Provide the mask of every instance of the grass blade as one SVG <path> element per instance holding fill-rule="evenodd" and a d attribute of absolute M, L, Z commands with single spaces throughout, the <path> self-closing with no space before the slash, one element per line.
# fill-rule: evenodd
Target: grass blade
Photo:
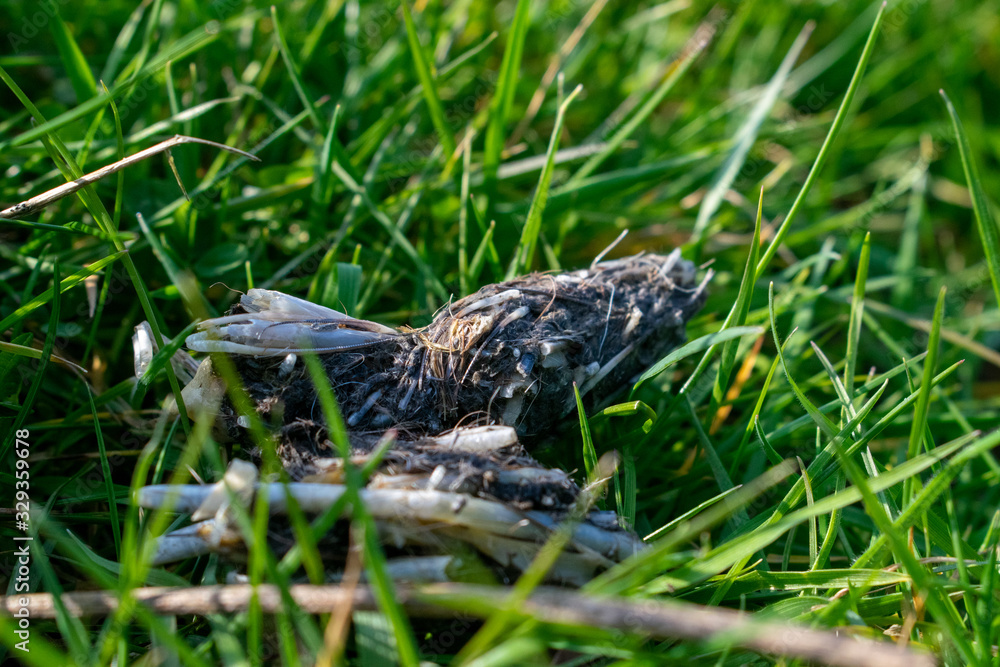
<path fill-rule="evenodd" d="M 558 149 L 559 141 L 567 108 L 582 90 L 582 86 L 577 86 L 566 98 L 559 108 L 547 151 L 546 162 L 539 179 L 515 255 L 507 274 L 507 280 L 512 279 L 530 268 L 541 229 L 542 217 L 548 197 L 553 171 L 555 154 Z"/>
<path fill-rule="evenodd" d="M 593 477 L 597 468 L 598 459 L 591 435 L 590 425 L 582 401 L 577 385 L 574 381 L 573 385 L 575 398 L 578 411 L 583 450 L 583 459 L 586 473 L 588 478 Z"/>
<path fill-rule="evenodd" d="M 284 61 L 292 83 L 304 108 L 312 120 L 315 130 L 322 135 L 327 135 L 327 127 L 319 115 L 314 104 L 307 93 L 298 68 L 293 59 L 284 37 L 280 22 L 277 15 L 277 8 L 272 4 L 271 9 L 271 17 L 274 29 L 276 44 Z"/>
<path fill-rule="evenodd" d="M 939 350 L 940 340 L 941 324 L 943 317 L 946 292 L 946 288 L 942 286 L 936 304 L 928 344 L 927 356 L 924 363 L 922 380 L 918 392 L 918 397 L 914 412 L 914 418 L 912 423 L 907 452 L 908 458 L 914 458 L 919 451 L 924 435 L 927 422 L 932 388 L 932 380 Z M 907 500 L 911 500 L 915 490 L 911 487 L 907 495 Z M 932 447 L 934 443 L 928 442 L 927 446 Z"/>
<path fill-rule="evenodd" d="M 412 17 L 408 2 L 404 0 L 402 6 L 406 31 L 415 70 L 421 85 L 431 118 L 442 144 L 446 158 L 449 159 L 454 154 L 456 147 L 455 141 L 446 121 L 435 79 L 433 75 L 418 34 L 417 29 Z"/>
<path fill-rule="evenodd" d="M 742 168 L 764 122 L 774 105 L 785 84 L 793 66 L 799 57 L 815 27 L 814 22 L 808 22 L 801 31 L 745 121 L 734 136 L 734 145 L 722 166 L 718 170 L 700 206 L 692 234 L 691 244 L 701 245 L 704 233 L 711 219 L 722 202 L 725 194 Z"/>
<path fill-rule="evenodd" d="M 505 140 L 505 131 L 507 119 L 512 107 L 518 81 L 525 40 L 530 22 L 530 0 L 518 0 L 516 7 L 508 41 L 501 64 L 496 89 L 489 108 L 489 121 L 486 131 L 483 161 L 484 186 L 488 194 L 494 191 L 497 173 Z"/>
<path fill-rule="evenodd" d="M 753 294 L 755 279 L 755 269 L 759 255 L 763 197 L 763 190 L 761 190 L 753 235 L 747 261 L 737 297 L 723 330 L 745 325 Z M 708 413 L 713 416 L 725 399 L 725 394 L 735 362 L 739 341 L 735 338 L 722 343 L 721 360 L 712 392 L 712 398 Z"/>
<path fill-rule="evenodd" d="M 844 98 L 806 179 L 787 215 L 776 232 L 771 242 L 757 266 L 756 277 L 761 277 L 786 236 L 792 223 L 797 217 L 798 213 L 825 163 L 833 143 L 839 133 L 866 69 L 879 33 L 887 2 L 883 2 L 876 17 Z"/>
<path fill-rule="evenodd" d="M 667 76 L 650 97 L 634 115 L 613 134 L 601 151 L 588 159 L 566 183 L 566 187 L 578 186 L 585 179 L 593 174 L 598 167 L 627 141 L 638 128 L 642 126 L 686 72 L 708 45 L 715 31 L 714 25 L 707 21 L 697 29 L 677 60 L 672 65 Z"/>
<path fill-rule="evenodd" d="M 643 373 L 632 388 L 630 395 L 630 401 L 643 383 L 657 376 L 674 364 L 685 358 L 702 352 L 713 346 L 727 341 L 746 336 L 754 336 L 759 335 L 765 330 L 758 326 L 730 327 L 721 331 L 703 336 L 671 352 Z"/>
<path fill-rule="evenodd" d="M 88 384 L 87 391 L 95 428 L 101 467 L 104 479 L 115 549 L 115 553 L 121 558 L 121 532 L 116 497 L 103 432 L 101 428 L 93 394 Z"/>
<path fill-rule="evenodd" d="M 82 102 L 94 96 L 97 92 L 96 82 L 88 64 L 71 32 L 59 13 L 56 9 L 56 6 L 52 6 L 53 14 L 50 24 L 51 31 L 62 61 L 75 93 L 78 102 Z"/>
<path fill-rule="evenodd" d="M 981 183 L 968 139 L 956 110 L 944 90 L 939 90 L 952 121 L 968 186 L 970 191 L 977 226 L 984 249 L 997 303 L 1000 307 L 1000 231 L 993 217 Z"/>

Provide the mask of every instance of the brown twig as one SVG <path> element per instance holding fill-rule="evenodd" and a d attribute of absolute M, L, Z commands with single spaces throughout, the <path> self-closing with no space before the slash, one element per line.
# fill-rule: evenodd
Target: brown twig
<path fill-rule="evenodd" d="M 756 621 L 752 614 L 676 601 L 630 600 L 618 597 L 600 597 L 569 590 L 539 587 L 518 610 L 524 617 L 555 625 L 589 626 L 647 637 L 713 641 L 716 645 L 729 644 L 764 654 L 788 656 L 831 666 L 928 667 L 937 664 L 933 656 L 889 643 L 856 638 L 846 634 L 772 622 Z M 238 612 L 247 610 L 254 587 L 244 584 L 185 588 L 150 587 L 131 591 L 135 599 L 159 615 L 201 615 L 223 612 Z M 462 584 L 435 584 L 418 587 L 397 587 L 397 600 L 410 615 L 426 617 L 451 617 L 459 614 L 486 617 L 500 604 L 497 588 Z M 346 606 L 358 610 L 377 610 L 375 595 L 369 586 L 309 585 L 291 585 L 289 595 L 303 611 L 314 614 L 329 613 Z M 60 598 L 71 615 L 79 617 L 106 616 L 118 607 L 118 595 L 112 591 L 68 592 Z M 0 614 L 11 615 L 21 608 L 25 597 L 32 618 L 55 618 L 53 595 L 44 592 L 25 595 L 0 597 Z M 281 590 L 275 585 L 257 586 L 259 603 L 265 612 L 272 613 L 282 608 Z"/>
<path fill-rule="evenodd" d="M 212 141 L 183 135 L 176 135 L 171 138 L 118 161 L 51 189 L 45 192 L 8 208 L 0 212 L 0 218 L 17 219 L 33 214 L 52 203 L 125 168 L 162 152 L 168 152 L 173 147 L 188 143 L 197 143 L 211 146 L 258 161 L 258 157 L 244 151 Z"/>

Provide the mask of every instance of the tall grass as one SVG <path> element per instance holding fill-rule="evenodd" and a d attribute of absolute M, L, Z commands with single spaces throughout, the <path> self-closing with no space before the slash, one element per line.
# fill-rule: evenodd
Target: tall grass
<path fill-rule="evenodd" d="M 681 248 L 715 272 L 707 305 L 689 326 L 689 343 L 662 360 L 611 408 L 566 420 L 566 431 L 536 456 L 586 479 L 613 449 L 623 461 L 603 502 L 647 538 L 649 548 L 590 582 L 583 594 L 674 600 L 741 609 L 777 620 L 919 645 L 949 664 L 995 664 L 1000 635 L 997 546 L 1000 541 L 1000 249 L 996 215 L 998 136 L 987 102 L 998 97 L 995 11 L 975 2 L 705 3 L 437 2 L 376 3 L 110 2 L 96 12 L 75 4 L 9 4 L 0 23 L 8 48 L 0 57 L 2 206 L 11 205 L 180 132 L 256 153 L 262 164 L 193 143 L 129 169 L 21 220 L 0 220 L 0 487 L 15 489 L 15 433 L 31 432 L 32 591 L 113 590 L 123 602 L 109 618 L 80 620 L 58 598 L 54 621 L 32 620 L 32 653 L 17 650 L 11 620 L 0 616 L 0 652 L 29 664 L 312 664 L 316 659 L 374 664 L 462 663 L 587 662 L 739 664 L 779 659 L 739 648 L 738 637 L 663 642 L 577 622 L 557 624 L 522 607 L 545 567 L 542 560 L 505 603 L 488 594 L 469 602 L 487 621 L 434 624 L 406 617 L 363 504 L 352 502 L 353 538 L 364 556 L 380 611 L 328 617 L 303 613 L 287 595 L 290 582 L 324 577 L 317 542 L 344 507 L 312 520 L 291 511 L 298 545 L 280 561 L 264 548 L 266 502 L 241 517 L 251 582 L 278 584 L 287 607 L 272 619 L 256 599 L 245 614 L 162 618 L 131 599 L 137 586 L 221 583 L 235 568 L 213 556 L 166 569 L 149 567 L 149 538 L 182 521 L 165 511 L 142 516 L 129 500 L 135 487 L 160 480 L 219 479 L 227 456 L 211 436 L 211 417 L 173 419 L 159 408 L 180 386 L 164 353 L 141 382 L 132 378 L 131 328 L 147 319 L 163 348 L 196 319 L 221 313 L 249 286 L 280 289 L 389 324 L 423 325 L 448 300 L 523 271 L 583 267 L 627 228 L 615 255 Z M 0 553 L 7 594 L 15 592 L 13 546 Z M 319 381 L 322 409 L 336 425 L 336 406 Z M 11 517 L 0 524 L 4 545 L 21 534 Z M 350 471 L 354 491 L 372 470 Z"/>

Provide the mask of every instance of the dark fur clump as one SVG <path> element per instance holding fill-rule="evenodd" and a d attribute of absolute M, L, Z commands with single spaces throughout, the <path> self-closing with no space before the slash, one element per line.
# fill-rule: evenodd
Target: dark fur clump
<path fill-rule="evenodd" d="M 429 326 L 376 341 L 362 349 L 322 355 L 322 362 L 348 428 L 353 453 L 368 454 L 381 435 L 390 428 L 397 430 L 397 445 L 384 459 L 383 470 L 399 473 L 429 473 L 443 465 L 450 488 L 527 507 L 567 507 L 579 491 L 566 475 L 536 488 L 508 488 L 498 482 L 502 472 L 538 466 L 523 449 L 557 433 L 567 413 L 575 408 L 574 382 L 582 392 L 588 410 L 605 403 L 643 371 L 685 340 L 685 323 L 704 303 L 704 290 L 694 283 L 694 266 L 676 256 L 640 255 L 595 265 L 591 269 L 559 274 L 538 273 L 484 288 L 444 308 Z M 275 431 L 279 458 L 296 480 L 322 471 L 314 461 L 336 456 L 312 382 L 301 359 L 290 372 L 279 370 L 280 358 L 237 355 L 234 359 L 258 413 Z M 497 424 L 515 427 L 520 441 L 505 450 L 484 455 L 442 450 L 426 440 L 456 427 Z M 228 423 L 226 431 L 237 434 L 242 430 Z"/>

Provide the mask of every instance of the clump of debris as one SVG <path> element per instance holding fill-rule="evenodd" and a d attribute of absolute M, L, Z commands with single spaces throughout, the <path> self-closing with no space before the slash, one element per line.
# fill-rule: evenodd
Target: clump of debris
<path fill-rule="evenodd" d="M 566 471 L 545 468 L 528 454 L 532 446 L 557 432 L 576 405 L 574 384 L 589 410 L 604 404 L 652 364 L 685 340 L 685 323 L 704 304 L 706 278 L 698 283 L 695 266 L 676 251 L 668 255 L 642 254 L 563 273 L 538 273 L 484 288 L 444 308 L 426 328 L 398 330 L 346 315 L 278 292 L 253 289 L 226 316 L 207 321 L 185 342 L 194 351 L 229 354 L 259 418 L 272 427 L 277 455 L 293 482 L 294 494 L 305 511 L 321 512 L 343 494 L 344 463 L 329 435 L 312 379 L 300 353 L 318 353 L 346 424 L 352 462 L 378 461 L 363 491 L 364 502 L 378 522 L 383 539 L 398 551 L 401 572 L 434 572 L 447 579 L 443 558 L 472 546 L 501 575 L 519 572 L 551 531 L 581 503 L 581 489 Z M 146 487 L 139 500 L 145 507 L 161 506 L 169 496 L 198 523 L 162 538 L 158 563 L 216 551 L 235 557 L 242 545 L 217 487 Z M 614 512 L 584 511 L 568 548 L 549 579 L 578 585 L 640 547 L 634 535 L 621 528 Z M 246 415 L 240 415 L 227 397 L 224 384 L 207 357 L 183 391 L 184 403 L 192 415 L 210 405 L 217 413 L 218 436 L 251 446 Z M 249 497 L 264 490 L 273 495 L 272 514 L 283 512 L 283 485 L 258 484 L 255 466 L 237 462 L 221 483 Z M 153 353 L 141 327 L 137 334 L 137 372 Z M 434 568 L 416 567 L 413 559 L 436 559 Z M 279 546 L 289 538 L 276 530 L 272 540 Z"/>

